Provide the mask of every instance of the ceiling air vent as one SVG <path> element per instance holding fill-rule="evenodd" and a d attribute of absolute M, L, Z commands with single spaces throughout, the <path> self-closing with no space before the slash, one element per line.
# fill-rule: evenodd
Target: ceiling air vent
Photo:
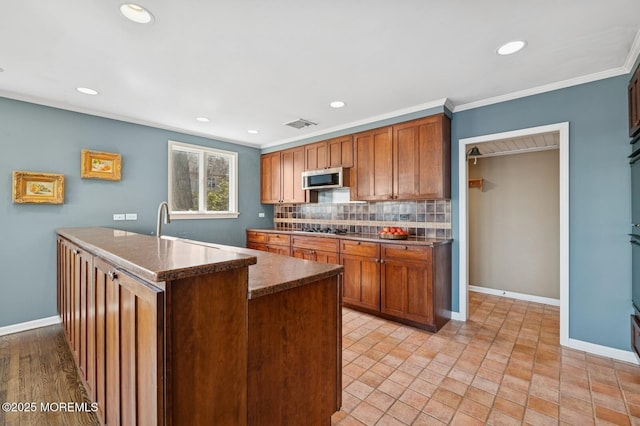
<path fill-rule="evenodd" d="M 312 125 L 316 125 L 318 124 L 305 119 L 299 118 L 300 119 L 291 122 L 285 123 L 283 123 L 287 126 L 294 127 L 292 128 L 301 129 Z"/>

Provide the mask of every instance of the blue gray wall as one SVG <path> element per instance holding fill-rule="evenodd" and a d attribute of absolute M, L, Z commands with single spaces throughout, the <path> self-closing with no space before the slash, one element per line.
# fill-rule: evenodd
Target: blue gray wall
<path fill-rule="evenodd" d="M 0 160 L 0 177 L 5 180 L 4 203 L 0 203 L 0 231 L 5 240 L 0 249 L 2 268 L 0 307 L 0 326 L 55 315 L 55 228 L 66 226 L 110 226 L 146 233 L 154 231 L 157 204 L 167 198 L 167 139 L 239 151 L 240 201 L 241 217 L 236 220 L 206 220 L 176 221 L 164 228 L 168 234 L 228 244 L 243 245 L 245 227 L 272 227 L 273 209 L 259 204 L 259 151 L 242 146 L 0 98 L 0 137 L 5 148 Z M 570 127 L 570 338 L 626 350 L 630 349 L 628 315 L 631 311 L 631 260 L 627 234 L 630 228 L 630 187 L 629 183 L 626 90 L 629 76 L 627 75 L 452 114 L 452 168 L 453 290 L 454 310 L 458 311 L 458 139 L 568 121 Z M 64 173 L 66 177 L 66 200 L 63 206 L 11 204 L 11 170 L 27 170 Z M 115 182 L 79 179 L 80 151 L 84 148 L 117 152 L 123 154 L 123 181 Z M 112 222 L 112 213 L 138 212 L 138 222 Z M 390 124 L 385 121 L 342 132 L 347 133 Z M 428 111 L 405 118 L 414 118 L 442 111 Z M 259 211 L 265 211 L 267 219 L 257 219 Z M 293 146 L 314 140 L 310 139 L 286 145 Z M 270 151 L 286 147 L 282 146 L 265 150 Z"/>
<path fill-rule="evenodd" d="M 626 94 L 629 74 L 595 82 L 488 106 L 454 113 L 452 126 L 452 225 L 454 242 L 453 251 L 453 290 L 454 310 L 458 310 L 459 210 L 458 179 L 458 139 L 569 121 L 569 139 L 570 162 L 569 168 L 570 226 L 569 248 L 570 298 L 569 338 L 625 350 L 630 350 L 629 323 L 628 316 L 631 312 L 631 254 L 627 235 L 630 231 L 630 174 L 627 156 L 630 151 L 627 127 L 627 111 Z"/>
<path fill-rule="evenodd" d="M 2 273 L 0 280 L 0 327 L 56 315 L 55 229 L 60 227 L 83 226 L 107 226 L 147 234 L 155 231 L 157 205 L 167 198 L 167 140 L 172 140 L 218 148 L 238 152 L 239 170 L 239 219 L 177 220 L 162 228 L 165 234 L 233 245 L 245 245 L 245 227 L 272 227 L 273 208 L 260 203 L 259 185 L 260 151 L 249 147 L 138 125 L 8 99 L 0 97 L 0 139 L 3 149 L 0 159 L 0 178 L 3 182 L 0 194 L 0 234 L 4 242 L 0 245 L 0 258 Z M 65 204 L 59 205 L 13 204 L 11 196 L 12 170 L 60 173 L 65 174 Z M 80 178 L 80 153 L 82 148 L 121 153 L 123 161 L 122 181 L 115 182 Z M 138 213 L 138 221 L 113 222 L 112 214 Z M 258 218 L 258 212 L 265 212 L 266 219 Z"/>

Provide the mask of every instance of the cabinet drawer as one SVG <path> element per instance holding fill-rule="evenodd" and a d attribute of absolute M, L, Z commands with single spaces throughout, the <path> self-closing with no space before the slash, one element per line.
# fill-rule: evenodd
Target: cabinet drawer
<path fill-rule="evenodd" d="M 265 243 L 266 241 L 266 233 L 253 231 L 247 231 L 247 241 L 250 242 L 261 243 Z"/>
<path fill-rule="evenodd" d="M 428 246 L 420 246 L 404 244 L 381 244 L 382 258 L 385 259 L 389 259 L 418 261 L 431 262 L 432 254 L 432 248 Z"/>
<path fill-rule="evenodd" d="M 380 244 L 378 243 L 369 242 L 353 240 L 341 240 L 340 246 L 340 250 L 341 254 L 348 254 L 366 257 L 379 258 L 380 254 Z"/>
<path fill-rule="evenodd" d="M 339 246 L 339 240 L 332 238 L 315 237 L 301 236 L 293 236 L 291 239 L 292 246 L 296 248 L 303 248 L 313 250 L 320 250 L 332 252 L 338 252 Z"/>
<path fill-rule="evenodd" d="M 286 234 L 277 234 L 267 233 L 266 236 L 266 242 L 267 244 L 278 245 L 290 245 L 291 240 L 291 236 Z"/>

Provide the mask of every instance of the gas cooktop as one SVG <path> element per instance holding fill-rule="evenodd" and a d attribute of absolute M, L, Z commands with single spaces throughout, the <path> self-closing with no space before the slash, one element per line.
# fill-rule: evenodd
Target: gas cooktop
<path fill-rule="evenodd" d="M 304 228 L 300 231 L 303 232 L 322 233 L 333 234 L 338 234 L 342 235 L 347 233 L 347 229 L 339 229 L 323 228 L 319 228 L 315 227 L 317 228 Z"/>

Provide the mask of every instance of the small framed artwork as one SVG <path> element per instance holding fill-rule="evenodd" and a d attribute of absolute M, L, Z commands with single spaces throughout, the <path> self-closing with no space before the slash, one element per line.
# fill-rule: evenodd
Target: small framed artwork
<path fill-rule="evenodd" d="M 100 179 L 117 181 L 121 180 L 121 155 L 116 153 L 101 152 L 88 150 L 84 149 L 81 154 L 81 178 L 87 178 Z"/>
<path fill-rule="evenodd" d="M 13 171 L 13 203 L 33 203 L 64 204 L 64 174 L 43 173 L 24 171 Z"/>

